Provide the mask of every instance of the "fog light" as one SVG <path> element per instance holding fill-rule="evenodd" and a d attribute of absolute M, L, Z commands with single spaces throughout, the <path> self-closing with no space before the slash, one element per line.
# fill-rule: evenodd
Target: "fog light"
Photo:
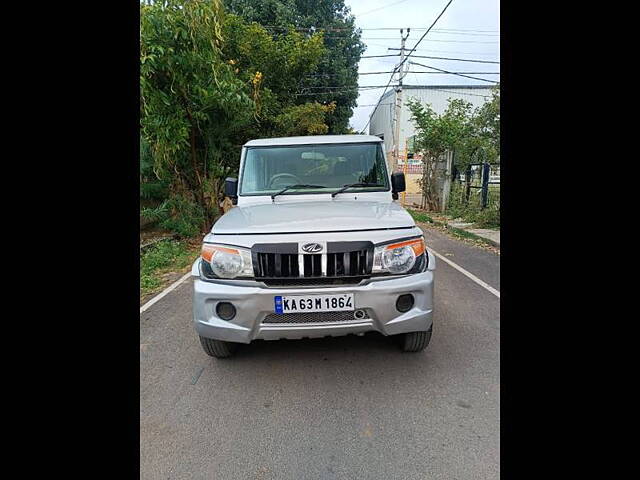
<path fill-rule="evenodd" d="M 357 319 L 363 319 L 366 317 L 366 313 L 365 310 L 359 309 L 361 310 L 355 310 L 354 313 L 354 318 Z"/>
<path fill-rule="evenodd" d="M 236 310 L 233 304 L 226 302 L 219 302 L 216 307 L 216 312 L 219 317 L 224 320 L 230 320 L 234 318 L 236 314 Z"/>
<path fill-rule="evenodd" d="M 413 307 L 414 303 L 414 298 L 412 294 L 405 294 L 400 296 L 399 296 L 396 302 L 396 307 L 398 311 L 403 312 L 407 312 Z"/>

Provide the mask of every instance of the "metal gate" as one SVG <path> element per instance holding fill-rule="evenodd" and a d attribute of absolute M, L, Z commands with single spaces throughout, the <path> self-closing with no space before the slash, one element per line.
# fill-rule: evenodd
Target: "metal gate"
<path fill-rule="evenodd" d="M 481 209 L 485 209 L 491 204 L 495 202 L 499 202 L 500 184 L 500 163 L 476 163 L 468 165 L 464 173 L 456 172 L 457 179 L 462 183 L 466 203 L 478 201 Z"/>

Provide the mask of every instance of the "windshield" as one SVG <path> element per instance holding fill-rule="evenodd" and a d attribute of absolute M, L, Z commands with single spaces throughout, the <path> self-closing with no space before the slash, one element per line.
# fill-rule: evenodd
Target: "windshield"
<path fill-rule="evenodd" d="M 297 146 L 251 147 L 247 148 L 239 195 L 270 195 L 292 185 L 306 185 L 306 187 L 288 189 L 285 194 L 331 193 L 348 184 L 363 183 L 375 185 L 354 187 L 349 191 L 389 191 L 387 168 L 380 143 L 358 143 L 356 144 L 336 144 Z"/>

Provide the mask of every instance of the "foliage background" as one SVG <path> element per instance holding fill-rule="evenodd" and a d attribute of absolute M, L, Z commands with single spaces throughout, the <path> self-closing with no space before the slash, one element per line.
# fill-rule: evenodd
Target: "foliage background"
<path fill-rule="evenodd" d="M 432 211 L 440 210 L 440 197 L 437 188 L 439 177 L 446 173 L 442 165 L 445 152 L 453 151 L 456 171 L 464 173 L 470 164 L 486 162 L 497 164 L 500 160 L 500 91 L 498 86 L 493 91 L 492 100 L 473 110 L 471 104 L 459 99 L 450 100 L 447 108 L 440 116 L 429 106 L 410 99 L 407 103 L 416 130 L 415 141 L 415 150 L 423 152 L 423 175 L 420 182 L 423 196 L 423 206 Z M 475 197 L 468 202 L 459 183 L 454 181 L 447 209 L 451 215 L 465 218 L 482 226 L 500 226 L 500 194 L 499 187 L 490 190 L 490 201 L 489 208 L 483 210 Z"/>
<path fill-rule="evenodd" d="M 224 177 L 237 173 L 241 145 L 252 138 L 333 133 L 347 133 L 349 118 L 356 103 L 358 62 L 364 46 L 344 1 L 326 0 L 228 0 L 226 11 L 221 0 L 168 0 L 141 4 L 141 149 L 140 170 L 142 215 L 183 236 L 193 236 L 208 230 L 218 214 Z M 329 95 L 317 95 L 318 87 L 335 87 L 336 92 Z M 340 35 L 324 34 L 324 29 L 333 31 L 339 27 Z"/>

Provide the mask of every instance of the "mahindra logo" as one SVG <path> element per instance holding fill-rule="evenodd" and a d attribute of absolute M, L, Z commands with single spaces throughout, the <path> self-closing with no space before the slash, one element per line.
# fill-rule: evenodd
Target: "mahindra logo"
<path fill-rule="evenodd" d="M 309 244 L 305 244 L 301 247 L 303 251 L 307 252 L 308 253 L 317 253 L 321 252 L 323 248 L 321 244 L 315 243 L 307 243 Z"/>

